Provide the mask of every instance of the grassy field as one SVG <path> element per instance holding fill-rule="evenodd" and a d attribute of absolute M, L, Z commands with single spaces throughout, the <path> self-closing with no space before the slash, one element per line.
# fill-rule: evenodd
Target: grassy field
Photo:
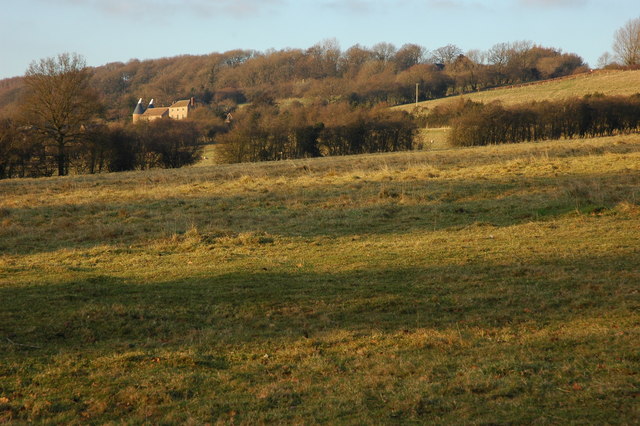
<path fill-rule="evenodd" d="M 556 80 L 517 87 L 503 88 L 438 99 L 419 103 L 417 107 L 429 109 L 464 98 L 477 102 L 488 103 L 499 100 L 506 105 L 512 105 L 534 101 L 553 100 L 559 100 L 596 93 L 602 93 L 606 95 L 632 95 L 640 92 L 640 70 L 634 71 L 615 71 L 597 71 L 590 74 L 579 75 L 572 78 Z M 416 108 L 416 104 L 410 104 L 394 108 L 412 111 Z"/>
<path fill-rule="evenodd" d="M 640 409 L 640 135 L 600 139 L 224 166 L 211 166 L 91 176 L 0 181 L 0 423 L 229 423 L 364 423 L 497 424 L 638 423 Z"/>
<path fill-rule="evenodd" d="M 450 128 L 446 127 L 440 128 L 424 128 L 420 129 L 415 140 L 415 148 L 419 150 L 435 150 L 450 149 L 451 146 L 447 138 Z"/>

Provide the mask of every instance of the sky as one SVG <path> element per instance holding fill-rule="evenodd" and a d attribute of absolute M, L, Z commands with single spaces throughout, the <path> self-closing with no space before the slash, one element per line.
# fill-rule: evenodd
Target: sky
<path fill-rule="evenodd" d="M 83 55 L 89 66 L 190 54 L 199 55 L 238 49 L 261 50 L 310 47 L 323 40 L 336 39 L 343 51 L 356 44 L 370 47 L 382 41 L 399 47 L 406 43 L 418 44 L 430 50 L 453 43 L 465 51 L 473 49 L 486 50 L 498 43 L 524 40 L 579 55 L 594 68 L 600 56 L 611 49 L 614 32 L 631 19 L 640 17 L 640 0 L 316 0 L 0 0 L 0 79 L 23 75 L 31 62 L 66 52 Z"/>

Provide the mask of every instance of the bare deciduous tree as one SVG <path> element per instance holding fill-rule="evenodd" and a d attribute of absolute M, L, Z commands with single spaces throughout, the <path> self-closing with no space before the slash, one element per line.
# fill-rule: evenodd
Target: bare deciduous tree
<path fill-rule="evenodd" d="M 394 59 L 398 70 L 401 71 L 408 69 L 415 65 L 423 63 L 425 59 L 426 49 L 420 45 L 414 44 L 404 44 L 396 53 Z"/>
<path fill-rule="evenodd" d="M 615 62 L 614 61 L 613 57 L 610 52 L 604 52 L 599 58 L 597 64 L 598 69 L 603 69 Z"/>
<path fill-rule="evenodd" d="M 496 67 L 500 68 L 504 68 L 508 64 L 511 54 L 511 49 L 508 43 L 498 43 L 488 50 L 486 54 L 488 63 Z"/>
<path fill-rule="evenodd" d="M 464 52 L 457 46 L 452 44 L 447 45 L 437 49 L 432 52 L 433 57 L 432 60 L 435 63 L 441 63 L 446 65 L 451 64 L 455 61 L 457 57 Z"/>
<path fill-rule="evenodd" d="M 392 60 L 397 51 L 396 47 L 392 44 L 387 42 L 381 42 L 374 45 L 371 49 L 376 59 L 382 62 L 387 62 Z"/>
<path fill-rule="evenodd" d="M 621 63 L 624 65 L 640 65 L 640 17 L 629 21 L 622 27 L 615 32 L 614 37 L 613 49 Z"/>
<path fill-rule="evenodd" d="M 89 87 L 90 73 L 86 66 L 84 58 L 76 54 L 63 53 L 55 57 L 47 58 L 32 62 L 25 74 L 25 84 L 27 91 L 23 104 L 22 117 L 27 124 L 48 143 L 54 145 L 57 167 L 59 176 L 66 175 L 68 170 L 68 162 L 67 147 L 71 144 L 83 141 L 87 126 L 99 110 L 99 106 L 95 92 Z"/>
<path fill-rule="evenodd" d="M 341 68 L 346 76 L 349 78 L 355 77 L 358 73 L 363 65 L 374 58 L 374 53 L 370 50 L 357 44 L 346 50 L 346 52 L 342 55 L 341 62 Z"/>

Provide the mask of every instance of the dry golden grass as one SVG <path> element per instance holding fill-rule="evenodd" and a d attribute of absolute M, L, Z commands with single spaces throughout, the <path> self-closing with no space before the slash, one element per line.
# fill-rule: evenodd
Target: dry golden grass
<path fill-rule="evenodd" d="M 601 93 L 607 95 L 632 95 L 640 92 L 640 70 L 634 71 L 597 71 L 590 74 L 585 74 L 566 79 L 537 83 L 520 87 L 512 87 L 479 92 L 422 102 L 418 104 L 418 108 L 429 110 L 439 105 L 455 102 L 461 98 L 484 103 L 499 101 L 506 105 L 513 105 L 527 102 L 548 100 L 554 101 L 596 93 Z M 415 104 L 409 104 L 395 108 L 412 111 L 416 108 Z"/>
<path fill-rule="evenodd" d="M 0 182 L 0 422 L 85 424 L 90 423 L 432 423 L 632 423 L 638 418 L 639 324 L 640 135 L 598 139 L 220 166 Z"/>

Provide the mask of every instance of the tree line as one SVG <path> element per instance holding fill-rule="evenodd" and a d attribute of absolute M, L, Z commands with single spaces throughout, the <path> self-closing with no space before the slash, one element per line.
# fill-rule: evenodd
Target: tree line
<path fill-rule="evenodd" d="M 231 130 L 217 139 L 216 157 L 219 161 L 228 163 L 254 161 L 263 161 L 337 155 L 400 151 L 411 149 L 417 125 L 412 116 L 405 112 L 393 111 L 381 106 L 372 109 L 354 106 L 346 102 L 305 106 L 298 101 L 285 107 L 270 103 L 255 104 L 241 110 L 234 119 Z"/>
<path fill-rule="evenodd" d="M 33 127 L 20 124 L 11 119 L 0 119 L 0 179 L 19 177 L 43 177 L 56 175 L 96 173 L 147 169 L 156 167 L 165 168 L 175 168 L 192 164 L 201 158 L 202 146 L 198 141 L 203 131 L 194 122 L 161 120 L 149 123 L 145 122 L 134 125 L 113 125 L 99 124 L 89 125 L 76 135 L 73 142 L 65 145 L 63 158 L 55 141 L 42 137 Z"/>
<path fill-rule="evenodd" d="M 479 146 L 492 144 L 511 143 L 546 140 L 609 136 L 622 133 L 638 132 L 640 125 L 640 93 L 629 97 L 596 94 L 583 97 L 553 102 L 547 101 L 507 107 L 499 103 L 483 104 L 470 101 L 461 102 L 455 107 L 448 110 L 446 114 L 440 113 L 438 120 L 443 123 L 448 116 L 450 123 L 449 141 L 455 146 Z"/>
<path fill-rule="evenodd" d="M 226 124 L 221 121 L 198 117 L 193 120 L 160 120 L 130 124 L 88 123 L 75 133 L 73 139 L 65 141 L 62 155 L 56 139 L 41 135 L 35 127 L 6 118 L 0 120 L 0 179 L 19 177 L 43 177 L 56 175 L 96 173 L 146 169 L 155 167 L 176 168 L 195 163 L 202 157 L 202 140 L 214 135 L 216 142 L 216 161 L 223 163 L 266 161 L 324 156 L 399 151 L 412 149 L 417 126 L 416 120 L 407 112 L 393 111 L 386 107 L 366 108 L 352 105 L 346 102 L 305 106 L 297 101 L 287 106 L 280 106 L 274 103 L 257 103 L 243 108 L 234 114 L 233 123 Z"/>
<path fill-rule="evenodd" d="M 497 86 L 563 76 L 587 69 L 583 60 L 577 55 L 527 42 L 500 43 L 485 51 L 476 50 L 465 52 L 453 44 L 430 50 L 418 44 L 406 44 L 400 47 L 384 42 L 369 47 L 355 45 L 343 51 L 335 40 L 326 40 L 306 49 L 285 49 L 262 52 L 251 50 L 235 50 L 203 56 L 185 56 L 152 61 L 131 61 L 127 63 L 113 63 L 97 69 L 92 85 L 108 96 L 108 104 L 113 105 L 126 115 L 137 98 L 132 93 L 147 97 L 154 97 L 162 103 L 168 103 L 177 98 L 196 97 L 204 103 L 232 107 L 240 103 L 251 102 L 265 92 L 278 99 L 290 98 L 348 100 L 355 103 L 373 105 L 383 101 L 394 105 L 415 101 L 415 86 L 419 85 L 419 101 Z"/>
<path fill-rule="evenodd" d="M 144 61 L 115 62 L 92 69 L 88 85 L 100 95 L 105 108 L 104 115 L 108 121 L 126 121 L 138 98 L 155 98 L 158 104 L 170 104 L 173 100 L 194 97 L 203 103 L 224 110 L 229 110 L 240 104 L 253 101 L 265 92 L 278 99 L 293 98 L 299 99 L 344 100 L 359 104 L 374 105 L 380 102 L 399 104 L 415 101 L 416 83 L 420 101 L 491 87 L 569 75 L 586 69 L 582 57 L 525 41 L 497 44 L 486 51 L 478 50 L 465 51 L 451 44 L 430 50 L 421 45 L 410 43 L 397 47 L 390 43 L 382 42 L 370 47 L 355 45 L 343 51 L 335 40 L 325 40 L 306 49 L 286 49 L 261 52 L 253 50 L 236 50 L 206 55 L 188 55 Z M 11 112 L 21 98 L 20 94 L 27 88 L 19 81 L 8 81 L 0 85 L 0 115 Z"/>
<path fill-rule="evenodd" d="M 238 104 L 251 102 L 263 92 L 268 90 L 274 98 L 348 99 L 352 102 L 374 104 L 381 101 L 393 104 L 407 103 L 415 100 L 415 85 L 419 84 L 419 101 L 504 85 L 520 83 L 563 76 L 585 71 L 586 65 L 581 57 L 573 53 L 564 53 L 560 49 L 538 45 L 530 41 L 500 42 L 485 50 L 464 50 L 452 44 L 430 49 L 420 44 L 408 43 L 399 47 L 387 42 L 381 42 L 369 47 L 357 44 L 343 50 L 336 40 L 325 40 L 305 49 L 288 49 L 261 51 L 239 49 L 205 55 L 187 55 L 143 61 L 114 62 L 93 69 L 89 84 L 102 98 L 107 121 L 127 120 L 139 97 L 154 98 L 161 104 L 169 104 L 174 100 L 195 97 L 205 104 L 228 110 Z M 630 20 L 614 33 L 613 54 L 605 52 L 598 63 L 599 67 L 640 66 L 640 17 Z M 22 92 L 26 89 L 22 78 L 0 80 L 0 116 L 10 115 L 20 101 Z"/>

